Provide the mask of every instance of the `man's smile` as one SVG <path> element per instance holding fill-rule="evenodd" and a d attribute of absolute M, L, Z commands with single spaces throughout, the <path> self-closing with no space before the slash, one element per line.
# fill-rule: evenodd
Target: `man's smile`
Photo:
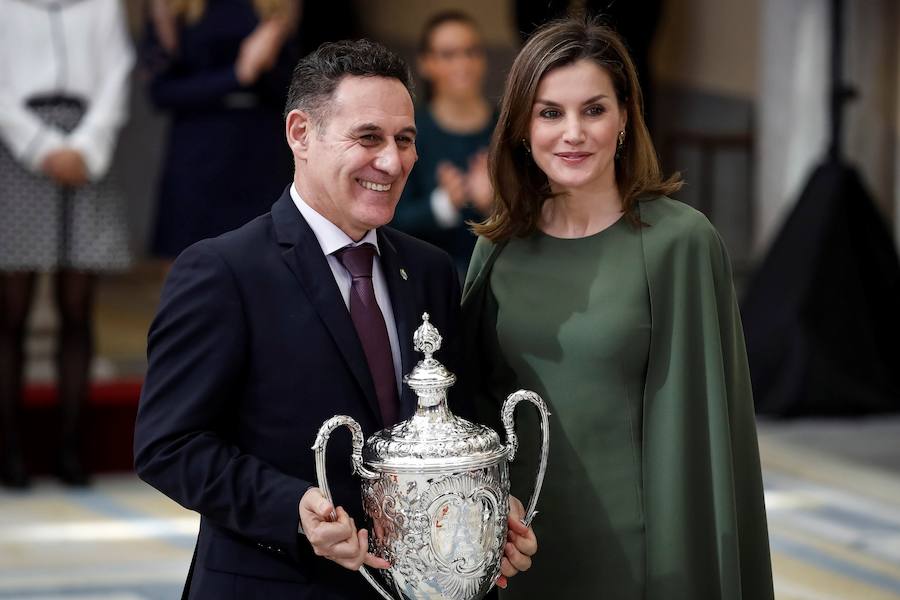
<path fill-rule="evenodd" d="M 366 189 L 373 191 L 380 192 L 386 192 L 390 190 L 393 184 L 389 183 L 383 184 L 361 179 L 357 179 L 357 181 L 360 185 Z"/>

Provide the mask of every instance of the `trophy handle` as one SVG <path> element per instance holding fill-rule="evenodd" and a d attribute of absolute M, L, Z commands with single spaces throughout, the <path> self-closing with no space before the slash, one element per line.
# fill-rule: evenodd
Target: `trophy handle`
<path fill-rule="evenodd" d="M 327 482 L 325 457 L 326 445 L 331 433 L 340 426 L 345 426 L 350 429 L 352 438 L 352 451 L 351 455 L 352 469 L 354 473 L 366 479 L 376 479 L 380 477 L 378 473 L 365 468 L 362 458 L 362 450 L 364 442 L 364 437 L 360 425 L 351 417 L 343 415 L 338 415 L 327 420 L 320 428 L 312 448 L 315 452 L 317 481 L 323 496 L 334 506 L 333 499 Z M 395 600 L 390 594 L 369 572 L 363 564 L 359 569 L 361 574 L 370 585 L 386 600 Z M 331 519 L 336 519 L 336 513 L 332 511 Z"/>
<path fill-rule="evenodd" d="M 508 396 L 501 410 L 501 415 L 507 438 L 507 457 L 510 462 L 514 461 L 518 448 L 518 440 L 514 427 L 514 413 L 516 405 L 522 401 L 528 401 L 535 405 L 541 414 L 541 423 L 542 441 L 540 461 L 533 492 L 527 507 L 525 516 L 521 521 L 528 527 L 537 513 L 535 509 L 542 486 L 546 470 L 549 450 L 549 412 L 543 399 L 534 392 L 526 390 L 519 390 Z"/>

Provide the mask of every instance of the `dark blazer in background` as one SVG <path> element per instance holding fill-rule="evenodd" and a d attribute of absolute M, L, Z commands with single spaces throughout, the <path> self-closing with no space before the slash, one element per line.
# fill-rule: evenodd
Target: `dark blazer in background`
<path fill-rule="evenodd" d="M 331 270 L 314 235 L 285 191 L 269 213 L 230 233 L 192 245 L 176 260 L 164 288 L 159 310 L 150 330 L 148 345 L 149 366 L 138 413 L 135 436 L 135 466 L 140 477 L 185 507 L 201 513 L 200 532 L 185 595 L 190 598 L 347 599 L 379 598 L 360 576 L 314 555 L 308 541 L 297 533 L 299 500 L 316 479 L 312 445 L 321 423 L 336 414 L 348 414 L 359 422 L 366 437 L 382 428 L 374 388 L 360 343 Z M 386 226 L 378 230 L 379 250 L 399 336 L 403 373 L 408 373 L 419 358 L 411 347 L 412 334 L 426 310 L 449 344 L 457 327 L 459 286 L 455 267 L 446 253 Z M 349 431 L 339 429 L 328 445 L 328 479 L 336 504 L 345 507 L 360 527 L 364 526 L 358 479 L 351 475 Z M 400 418 L 408 418 L 414 410 L 414 394 L 404 385 Z M 453 370 L 457 361 L 453 347 L 447 347 L 436 355 Z M 456 412 L 466 414 L 465 407 L 453 406 Z"/>
<path fill-rule="evenodd" d="M 169 123 L 158 183 L 156 215 L 150 250 L 153 255 L 171 260 L 193 243 L 234 229 L 267 212 L 293 173 L 292 156 L 284 141 L 284 106 L 293 68 L 299 56 L 296 40 L 287 40 L 273 68 L 263 73 L 254 85 L 244 86 L 236 79 L 235 64 L 244 41 L 258 27 L 259 19 L 250 0 L 218 0 L 207 3 L 202 18 L 196 22 L 179 24 L 178 49 L 173 55 L 165 52 L 150 25 L 142 45 L 142 61 L 150 99 L 157 109 L 166 113 Z"/>

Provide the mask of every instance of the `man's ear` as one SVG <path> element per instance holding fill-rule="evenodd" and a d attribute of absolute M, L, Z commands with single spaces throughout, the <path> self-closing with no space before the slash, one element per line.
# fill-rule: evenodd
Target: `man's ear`
<path fill-rule="evenodd" d="M 285 123 L 285 133 L 288 145 L 291 149 L 293 154 L 296 159 L 305 159 L 308 151 L 310 138 L 315 134 L 315 126 L 308 112 L 295 109 L 288 113 Z"/>

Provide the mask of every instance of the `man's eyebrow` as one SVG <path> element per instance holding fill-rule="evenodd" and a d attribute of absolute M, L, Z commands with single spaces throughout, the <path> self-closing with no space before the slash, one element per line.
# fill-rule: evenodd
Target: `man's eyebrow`
<path fill-rule="evenodd" d="M 384 131 L 382 127 L 374 123 L 365 123 L 358 125 L 352 129 L 352 133 L 356 134 L 377 133 L 383 133 Z M 417 132 L 415 126 L 409 126 L 400 130 L 399 134 L 409 134 L 415 136 Z"/>
<path fill-rule="evenodd" d="M 582 105 L 587 105 L 602 99 L 608 98 L 609 96 L 605 94 L 598 94 L 584 101 Z M 551 100 L 539 99 L 535 99 L 535 104 L 541 104 L 549 106 L 560 106 L 558 103 Z"/>
<path fill-rule="evenodd" d="M 382 128 L 376 124 L 372 123 L 364 123 L 354 127 L 352 130 L 353 133 L 360 133 L 381 132 Z"/>

